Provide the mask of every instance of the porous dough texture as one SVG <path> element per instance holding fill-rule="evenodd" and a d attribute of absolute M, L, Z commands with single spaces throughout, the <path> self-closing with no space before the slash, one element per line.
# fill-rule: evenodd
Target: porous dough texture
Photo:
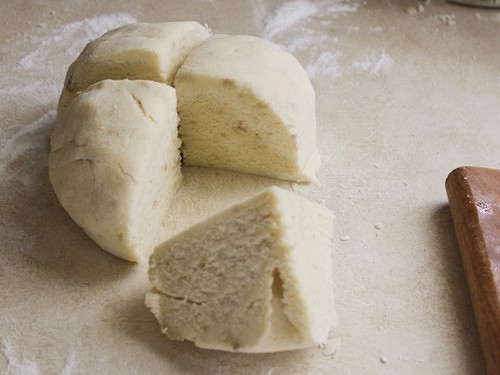
<path fill-rule="evenodd" d="M 202 348 L 244 352 L 271 352 L 304 348 L 326 341 L 335 321 L 332 285 L 332 264 L 330 247 L 334 215 L 327 209 L 295 194 L 276 187 L 270 187 L 253 197 L 193 226 L 157 247 L 150 258 L 149 278 L 154 288 L 146 295 L 146 304 L 158 320 L 167 336 L 174 340 L 190 340 Z"/>
<path fill-rule="evenodd" d="M 315 93 L 306 73 L 295 57 L 270 42 L 251 36 L 214 35 L 208 38 L 190 53 L 178 71 L 174 83 L 177 92 L 183 159 L 186 165 L 213 167 L 295 181 L 312 181 L 320 165 L 320 159 L 316 144 Z"/>
<path fill-rule="evenodd" d="M 51 138 L 51 152 L 49 158 L 49 177 L 59 201 L 75 222 L 102 248 L 118 257 L 131 261 L 146 260 L 156 244 L 158 230 L 170 203 L 181 182 L 180 159 L 180 141 L 177 135 L 178 118 L 176 110 L 176 95 L 173 87 L 151 81 L 105 80 L 90 86 L 74 99 L 57 123 Z"/>
<path fill-rule="evenodd" d="M 135 23 L 122 26 L 106 33 L 88 44 L 77 59 L 70 65 L 65 79 L 64 88 L 60 97 L 58 107 L 58 116 L 62 115 L 73 98 L 92 84 L 105 79 L 127 79 L 150 80 L 172 85 L 176 72 L 190 51 L 210 35 L 207 28 L 196 22 L 189 21 L 187 22 L 144 23 Z"/>

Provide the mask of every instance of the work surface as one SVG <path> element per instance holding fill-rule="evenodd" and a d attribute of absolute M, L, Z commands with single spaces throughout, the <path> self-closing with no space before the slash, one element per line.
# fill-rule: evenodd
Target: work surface
<path fill-rule="evenodd" d="M 482 374 L 485 370 L 468 292 L 447 203 L 444 181 L 450 171 L 461 164 L 500 168 L 500 12 L 459 6 L 436 0 L 419 7 L 411 1 L 220 1 L 41 1 L 3 0 L 0 6 L 0 302 L 0 374 L 263 374 Z M 250 34 L 269 39 L 293 53 L 307 70 L 317 94 L 318 140 L 323 162 L 317 181 L 311 184 L 297 184 L 215 170 L 185 168 L 183 185 L 165 223 L 164 238 L 266 186 L 274 184 L 295 191 L 329 207 L 337 215 L 332 250 L 334 261 L 334 289 L 338 323 L 328 344 L 306 350 L 262 355 L 237 354 L 202 350 L 187 342 L 169 342 L 142 301 L 149 286 L 145 266 L 132 265 L 100 250 L 71 220 L 56 200 L 48 179 L 49 138 L 55 123 L 55 109 L 67 67 L 90 40 L 119 25 L 137 21 L 154 22 L 192 20 L 207 24 L 214 33 Z"/>

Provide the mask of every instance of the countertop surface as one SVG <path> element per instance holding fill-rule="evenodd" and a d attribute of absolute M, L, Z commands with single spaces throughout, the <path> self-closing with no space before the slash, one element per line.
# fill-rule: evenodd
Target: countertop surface
<path fill-rule="evenodd" d="M 500 11 L 465 7 L 444 2 L 333 0 L 177 1 L 119 0 L 106 1 L 2 0 L 0 10 L 0 373 L 7 374 L 350 374 L 484 374 L 485 368 L 444 187 L 445 178 L 456 166 L 469 165 L 500 168 Z M 298 184 L 217 170 L 185 168 L 182 187 L 166 219 L 162 234 L 165 238 L 266 186 L 277 185 L 295 191 L 330 208 L 336 215 L 332 252 L 334 260 L 334 291 L 338 323 L 327 344 L 304 350 L 270 354 L 238 354 L 198 349 L 189 342 L 169 342 L 142 301 L 149 287 L 145 266 L 129 264 L 101 251 L 68 216 L 59 204 L 48 179 L 49 138 L 55 123 L 56 107 L 66 70 L 87 42 L 124 23 L 194 20 L 208 25 L 213 33 L 250 34 L 268 39 L 294 54 L 307 70 L 317 95 L 318 139 L 323 166 L 313 184 Z"/>

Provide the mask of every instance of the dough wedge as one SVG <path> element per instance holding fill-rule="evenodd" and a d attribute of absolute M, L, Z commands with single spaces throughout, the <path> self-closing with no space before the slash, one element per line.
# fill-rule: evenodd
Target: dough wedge
<path fill-rule="evenodd" d="M 150 81 L 104 80 L 93 85 L 75 98 L 57 124 L 51 138 L 51 152 L 49 158 L 49 177 L 60 203 L 76 223 L 102 248 L 116 256 L 131 261 L 146 260 L 156 243 L 157 232 L 182 179 L 180 168 L 180 141 L 177 136 L 176 90 L 167 85 Z"/>
<path fill-rule="evenodd" d="M 320 159 L 316 144 L 315 94 L 307 75 L 295 57 L 269 42 L 253 36 L 238 36 L 214 35 L 207 39 L 190 53 L 176 75 L 174 85 L 177 91 L 180 120 L 180 135 L 183 141 L 183 159 L 186 165 L 213 167 L 295 181 L 312 181 L 320 165 Z"/>
<path fill-rule="evenodd" d="M 201 348 L 246 352 L 271 352 L 303 348 L 325 342 L 335 321 L 332 288 L 332 263 L 330 249 L 333 215 L 329 210 L 283 189 L 271 187 L 253 197 L 193 226 L 189 229 L 158 246 L 150 258 L 149 278 L 154 288 L 146 295 L 146 304 L 161 324 L 162 330 L 170 339 L 192 341 Z"/>

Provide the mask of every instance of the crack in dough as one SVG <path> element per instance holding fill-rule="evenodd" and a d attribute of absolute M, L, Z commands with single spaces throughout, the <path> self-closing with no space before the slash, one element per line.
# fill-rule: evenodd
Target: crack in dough
<path fill-rule="evenodd" d="M 154 118 L 154 117 L 148 114 L 145 109 L 143 105 L 141 100 L 135 95 L 132 93 L 130 93 L 131 96 L 135 102 L 137 106 L 140 110 L 144 116 L 150 120 L 155 124 L 157 124 L 157 122 Z"/>

